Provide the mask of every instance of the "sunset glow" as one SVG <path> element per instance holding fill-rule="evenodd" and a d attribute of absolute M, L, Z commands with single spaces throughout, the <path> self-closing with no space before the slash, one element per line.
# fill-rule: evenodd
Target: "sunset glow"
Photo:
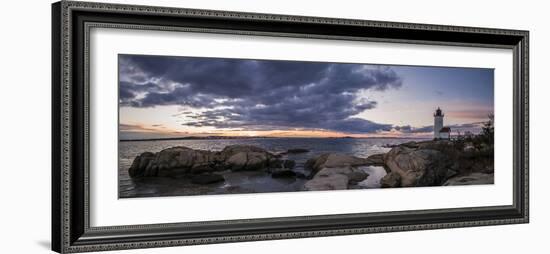
<path fill-rule="evenodd" d="M 493 69 L 427 67 L 355 64 L 345 64 L 287 61 L 152 56 L 120 55 L 119 78 L 119 129 L 120 139 L 137 139 L 216 136 L 233 137 L 351 137 L 358 138 L 381 137 L 431 137 L 433 130 L 433 111 L 439 106 L 446 114 L 445 122 L 455 131 L 479 132 L 481 125 L 493 111 Z"/>

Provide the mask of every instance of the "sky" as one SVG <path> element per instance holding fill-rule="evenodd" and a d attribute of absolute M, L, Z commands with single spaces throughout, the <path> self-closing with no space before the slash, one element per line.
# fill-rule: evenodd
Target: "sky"
<path fill-rule="evenodd" d="M 479 133 L 482 122 L 487 121 L 494 108 L 493 69 L 387 65 L 269 60 L 160 56 L 138 55 L 119 55 L 119 131 L 121 139 L 138 139 L 193 136 L 255 136 L 290 137 L 431 137 L 433 133 L 433 113 L 439 106 L 445 115 L 444 124 L 454 131 Z"/>

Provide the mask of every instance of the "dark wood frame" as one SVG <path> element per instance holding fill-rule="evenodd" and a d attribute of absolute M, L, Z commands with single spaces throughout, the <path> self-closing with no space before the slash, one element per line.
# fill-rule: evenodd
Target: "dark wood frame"
<path fill-rule="evenodd" d="M 123 249 L 244 241 L 249 241 L 398 231 L 522 223 L 528 223 L 528 70 L 528 31 L 402 23 L 247 13 L 112 4 L 62 1 L 52 4 L 52 250 L 63 253 Z M 90 27 L 108 27 L 128 29 L 187 31 L 333 39 L 390 42 L 435 45 L 457 45 L 462 46 L 512 49 L 514 71 L 513 80 L 514 92 L 513 105 L 514 181 L 513 206 L 469 207 L 464 208 L 311 216 L 203 222 L 100 227 L 89 227 L 88 161 L 88 42 L 87 35 Z"/>

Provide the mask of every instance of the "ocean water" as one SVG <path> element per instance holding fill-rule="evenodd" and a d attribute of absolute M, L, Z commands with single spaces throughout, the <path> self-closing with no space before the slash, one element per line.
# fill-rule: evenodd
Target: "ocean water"
<path fill-rule="evenodd" d="M 419 139 L 395 139 L 373 138 L 363 139 L 347 138 L 248 138 L 246 139 L 225 139 L 183 140 L 139 141 L 131 141 L 119 142 L 119 198 L 166 196 L 199 195 L 245 193 L 283 192 L 296 191 L 301 191 L 306 179 L 273 179 L 269 174 L 262 172 L 239 172 L 225 175 L 225 182 L 207 185 L 195 185 L 185 178 L 156 177 L 136 179 L 129 178 L 128 169 L 136 156 L 144 152 L 158 152 L 169 147 L 184 146 L 195 149 L 218 151 L 229 145 L 251 145 L 261 147 L 274 153 L 283 152 L 292 148 L 304 148 L 310 151 L 306 153 L 286 155 L 286 159 L 294 160 L 296 164 L 294 171 L 306 174 L 310 173 L 303 166 L 308 159 L 323 153 L 334 152 L 347 154 L 365 158 L 371 155 L 390 151 L 384 146 L 398 144 Z M 387 173 L 382 167 L 370 167 L 360 167 L 365 172 L 369 173 L 369 177 L 364 181 L 358 184 L 356 188 L 380 188 L 379 180 Z"/>

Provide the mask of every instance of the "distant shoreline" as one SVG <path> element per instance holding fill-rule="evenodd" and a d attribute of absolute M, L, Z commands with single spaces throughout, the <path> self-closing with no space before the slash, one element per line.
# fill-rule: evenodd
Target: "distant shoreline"
<path fill-rule="evenodd" d="M 280 137 L 258 136 L 253 137 L 247 136 L 213 136 L 197 137 L 190 136 L 186 137 L 164 138 L 137 139 L 120 139 L 119 142 L 129 142 L 152 141 L 161 141 L 184 140 L 218 140 L 241 139 L 276 139 L 287 138 L 292 139 L 296 138 L 296 139 L 300 138 L 317 139 L 419 139 L 426 140 L 431 138 L 409 137 L 366 137 L 358 138 L 345 136 L 347 137 Z"/>

